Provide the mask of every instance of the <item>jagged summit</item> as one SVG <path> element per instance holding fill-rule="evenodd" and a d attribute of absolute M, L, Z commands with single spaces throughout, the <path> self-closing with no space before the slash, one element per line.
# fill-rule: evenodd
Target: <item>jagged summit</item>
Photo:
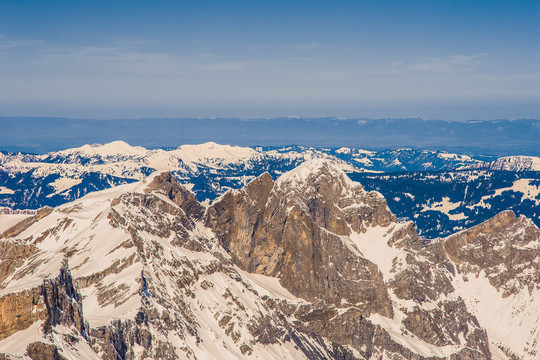
<path fill-rule="evenodd" d="M 345 174 L 342 169 L 337 166 L 330 160 L 321 158 L 314 158 L 316 159 L 311 159 L 304 162 L 295 168 L 280 176 L 276 181 L 278 184 L 305 182 L 309 179 L 316 181 L 316 178 L 320 176 L 328 176 L 337 178 L 341 178 Z M 349 180 L 351 184 L 353 182 Z"/>
<path fill-rule="evenodd" d="M 314 341 L 298 339 L 298 344 L 282 337 L 289 331 L 290 325 L 282 320 L 274 320 L 255 288 L 264 293 L 278 293 L 295 300 L 286 290 L 259 276 L 254 283 L 246 274 L 239 283 L 239 270 L 232 265 L 225 251 L 219 248 L 210 230 L 197 220 L 201 209 L 190 191 L 186 189 L 168 172 L 154 174 L 144 181 L 92 194 L 57 209 L 25 228 L 20 234 L 26 240 L 7 239 L 10 251 L 1 252 L 0 303 L 1 311 L 22 307 L 24 316 L 13 322 L 0 319 L 0 351 L 21 355 L 39 341 L 61 349 L 65 357 L 80 359 L 104 358 L 109 359 L 124 358 L 185 359 L 221 358 L 242 359 L 254 352 L 261 357 L 284 359 L 303 357 L 302 343 Z M 54 324 L 50 313 L 73 313 L 67 290 L 74 287 L 81 293 L 74 298 L 83 300 L 76 307 L 76 317 L 66 317 Z M 61 301 L 39 298 L 44 286 L 49 286 Z M 10 335 L 28 329 L 35 335 L 11 340 Z M 67 284 L 56 281 L 57 276 L 65 272 L 72 273 Z M 40 311 L 25 310 L 25 299 L 36 304 Z M 52 323 L 52 327 L 40 329 L 43 322 Z M 31 271 L 31 283 L 23 273 Z M 257 338 L 264 335 L 267 341 L 257 342 Z M 82 332 L 78 323 L 87 323 Z M 16 263 L 12 261 L 14 254 L 19 254 Z M 263 290 L 259 284 L 266 284 L 267 290 Z M 239 305 L 231 308 L 231 300 Z M 12 267 L 5 268 L 7 260 Z"/>
<path fill-rule="evenodd" d="M 446 253 L 452 260 L 457 262 L 465 271 L 479 274 L 482 270 L 489 280 L 490 284 L 500 290 L 506 296 L 517 293 L 525 287 L 531 291 L 539 289 L 537 284 L 540 279 L 540 229 L 529 219 L 524 216 L 517 217 L 513 211 L 505 211 L 484 222 L 469 229 L 461 231 L 446 238 L 443 245 Z"/>
<path fill-rule="evenodd" d="M 219 358 L 242 359 L 426 359 L 479 360 L 520 358 L 533 360 L 540 349 L 534 341 L 540 324 L 540 274 L 540 230 L 525 218 L 504 212 L 485 224 L 421 247 L 412 223 L 398 222 L 381 195 L 349 184 L 346 174 L 328 161 L 309 161 L 275 182 L 265 173 L 239 190 L 228 192 L 207 208 L 202 207 L 193 194 L 170 172 L 155 172 L 144 180 L 91 194 L 57 208 L 45 210 L 8 230 L 0 241 L 0 314 L 16 314 L 16 317 L 0 316 L 0 350 L 21 357 L 45 346 L 69 359 L 196 359 Z M 506 328 L 519 335 L 519 341 L 505 333 Z"/>
<path fill-rule="evenodd" d="M 367 196 L 373 199 L 379 198 L 384 202 L 383 196 L 376 192 L 371 192 L 368 194 L 363 188 L 360 183 L 352 181 L 342 169 L 338 165 L 331 161 L 326 159 L 313 159 L 305 162 L 294 169 L 280 176 L 276 181 L 276 187 L 291 195 L 291 199 L 300 199 L 301 206 L 308 206 L 311 197 L 320 197 L 324 199 L 323 202 L 330 201 L 341 207 L 346 203 L 350 205 L 358 200 Z"/>

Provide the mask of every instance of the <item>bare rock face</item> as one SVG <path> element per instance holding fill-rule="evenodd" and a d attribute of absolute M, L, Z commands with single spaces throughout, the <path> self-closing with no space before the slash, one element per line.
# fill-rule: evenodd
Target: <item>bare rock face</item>
<path fill-rule="evenodd" d="M 506 212 L 481 225 L 424 246 L 412 223 L 399 223 L 380 194 L 367 191 L 329 163 L 314 160 L 275 181 L 266 173 L 239 190 L 231 190 L 206 209 L 169 173 L 153 175 L 146 183 L 134 184 L 128 189 L 85 199 L 69 207 L 62 207 L 37 220 L 16 226 L 0 244 L 0 292 L 10 285 L 19 290 L 28 275 L 37 284 L 18 291 L 0 293 L 0 341 L 41 321 L 45 342 L 31 341 L 25 355 L 36 360 L 69 358 L 67 349 L 82 349 L 103 359 L 151 359 L 248 358 L 360 359 L 475 360 L 492 359 L 490 340 L 481 320 L 472 313 L 470 302 L 460 296 L 461 275 L 485 273 L 493 286 L 513 297 L 517 291 L 537 291 L 540 231 L 529 221 Z M 58 255 L 66 259 L 54 275 L 40 278 L 44 266 L 50 268 Z M 508 355 L 514 350 L 499 346 Z M 102 312 L 111 318 L 104 323 Z"/>
<path fill-rule="evenodd" d="M 21 221 L 2 233 L 0 236 L 0 238 L 6 238 L 15 237 L 27 228 L 38 221 L 51 213 L 52 213 L 53 209 L 49 207 L 45 207 L 39 210 L 38 210 L 37 214 Z"/>
<path fill-rule="evenodd" d="M 17 292 L 9 293 L 0 298 L 0 340 L 18 331 L 26 329 L 39 320 L 44 320 L 43 329 L 44 333 L 50 332 L 53 327 L 60 324 L 73 327 L 84 337 L 88 328 L 82 314 L 82 300 L 78 291 L 74 288 L 70 272 L 65 264 L 60 270 L 60 274 L 55 279 L 45 279 L 41 285 L 36 287 Z"/>
<path fill-rule="evenodd" d="M 41 287 L 16 293 L 10 293 L 0 298 L 0 340 L 5 338 L 19 331 L 27 328 L 35 322 L 46 318 L 47 314 L 46 306 L 43 300 Z"/>
<path fill-rule="evenodd" d="M 245 268 L 264 267 L 276 268 L 274 264 L 269 264 L 271 255 L 265 248 L 275 249 L 279 240 L 275 238 L 266 238 L 267 245 L 254 243 L 251 239 L 256 227 L 263 223 L 261 211 L 267 202 L 274 185 L 272 178 L 268 173 L 264 173 L 240 190 L 228 191 L 221 199 L 209 208 L 205 217 L 207 223 L 215 232 L 220 239 L 220 243 L 225 249 L 234 254 L 245 254 L 237 259 Z M 248 253 L 260 254 L 262 264 L 256 264 L 256 259 L 250 261 Z"/>
<path fill-rule="evenodd" d="M 47 311 L 45 326 L 46 333 L 50 328 L 59 324 L 65 324 L 69 326 L 74 326 L 77 331 L 84 337 L 87 332 L 88 326 L 83 318 L 82 303 L 82 298 L 79 292 L 75 289 L 70 271 L 66 265 L 60 269 L 60 273 L 56 279 L 47 279 L 42 286 L 42 294 Z"/>
<path fill-rule="evenodd" d="M 516 293 L 525 287 L 532 291 L 540 284 L 540 231 L 531 220 L 524 217 L 517 218 L 511 210 L 500 213 L 491 219 L 472 228 L 450 236 L 443 242 L 443 249 L 446 256 L 455 263 L 459 271 L 465 273 L 478 273 L 483 270 L 494 287 L 503 291 L 504 297 Z"/>
<path fill-rule="evenodd" d="M 148 192 L 153 191 L 164 195 L 171 200 L 183 210 L 187 216 L 195 220 L 200 220 L 204 213 L 204 209 L 196 198 L 194 193 L 190 191 L 180 184 L 171 172 L 166 172 L 154 177 L 154 178 L 147 188 Z"/>
<path fill-rule="evenodd" d="M 42 342 L 35 342 L 27 345 L 27 355 L 33 360 L 66 360 L 66 358 L 60 354 L 57 347 L 51 344 L 46 344 Z"/>
<path fill-rule="evenodd" d="M 146 325 L 132 320 L 124 321 L 115 320 L 109 325 L 91 329 L 89 335 L 89 342 L 94 350 L 101 355 L 102 359 L 136 359 L 133 349 L 136 345 L 142 347 L 145 355 L 158 359 L 176 359 L 173 349 L 168 345 L 169 351 L 164 353 L 163 346 L 160 346 L 160 342 L 154 339 Z"/>
<path fill-rule="evenodd" d="M 5 240 L 0 242 L 0 290 L 3 283 L 15 270 L 17 268 L 24 264 L 26 259 L 38 252 L 36 247 L 27 243 L 15 240 Z"/>
<path fill-rule="evenodd" d="M 282 285 L 296 295 L 311 301 L 321 299 L 333 304 L 349 303 L 359 307 L 368 315 L 373 312 L 388 316 L 392 316 L 392 308 L 383 279 L 376 265 L 364 258 L 359 256 L 343 241 L 342 236 L 348 236 L 353 230 L 360 232 L 371 226 L 387 226 L 395 218 L 388 209 L 384 200 L 379 194 L 366 192 L 357 184 L 352 183 L 343 173 L 324 161 L 308 165 L 316 168 L 301 168 L 287 178 L 276 183 L 265 173 L 241 190 L 229 192 L 209 209 L 206 216 L 206 222 L 215 232 L 224 248 L 228 250 L 238 264 L 245 270 L 279 278 Z"/>

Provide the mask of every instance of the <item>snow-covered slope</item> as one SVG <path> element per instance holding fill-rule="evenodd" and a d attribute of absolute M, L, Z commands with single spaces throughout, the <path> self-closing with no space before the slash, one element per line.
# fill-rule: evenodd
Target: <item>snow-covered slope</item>
<path fill-rule="evenodd" d="M 526 156 L 509 156 L 499 158 L 495 161 L 491 162 L 483 162 L 481 163 L 468 165 L 467 168 L 485 168 L 493 170 L 508 171 L 540 171 L 540 157 Z"/>
<path fill-rule="evenodd" d="M 42 155 L 2 153 L 0 157 L 0 205 L 16 209 L 38 209 L 44 206 L 57 206 L 79 198 L 91 192 L 141 180 L 155 171 L 172 171 L 180 181 L 194 191 L 200 201 L 210 201 L 224 194 L 227 190 L 240 188 L 266 171 L 275 179 L 304 162 L 314 159 L 325 159 L 351 175 L 352 179 L 384 194 L 392 210 L 398 217 L 415 221 L 421 235 L 430 238 L 449 234 L 477 224 L 506 209 L 529 216 L 540 226 L 540 214 L 537 206 L 540 201 L 538 172 L 508 171 L 481 169 L 458 170 L 473 166 L 480 166 L 484 163 L 469 156 L 429 150 L 402 149 L 379 151 L 368 151 L 356 148 L 343 148 L 334 149 L 293 146 L 283 147 L 241 147 L 208 143 L 196 145 L 184 145 L 172 150 L 156 149 L 152 150 L 131 146 L 119 140 L 105 145 L 94 144 Z M 523 157 L 520 168 L 512 165 L 511 169 L 523 169 L 528 160 Z"/>
<path fill-rule="evenodd" d="M 90 192 L 130 182 L 141 180 L 155 171 L 173 171 L 182 182 L 194 184 L 196 190 L 202 198 L 214 198 L 231 188 L 238 188 L 267 170 L 276 175 L 289 170 L 307 159 L 322 157 L 328 158 L 346 170 L 351 171 L 357 169 L 344 161 L 318 151 L 280 153 L 273 151 L 261 152 L 250 148 L 208 143 L 197 145 L 185 145 L 173 150 L 148 150 L 141 147 L 133 147 L 120 140 L 104 145 L 97 144 L 40 155 L 2 154 L 0 161 L 0 205 L 16 208 L 38 208 L 46 205 L 55 206 L 78 198 Z"/>
<path fill-rule="evenodd" d="M 450 249 L 460 245 L 453 245 L 454 238 L 442 239 L 424 249 L 411 223 L 399 223 L 389 212 L 380 194 L 365 192 L 359 184 L 352 182 L 338 169 L 323 161 L 311 161 L 280 177 L 274 184 L 268 177 L 259 179 L 240 191 L 228 193 L 214 205 L 213 209 L 224 209 L 224 215 L 209 213 L 219 238 L 240 265 L 249 270 L 279 277 L 282 283 L 296 294 L 308 298 L 314 293 L 338 307 L 339 314 L 348 314 L 349 330 L 354 332 L 356 321 L 348 304 L 355 303 L 354 307 L 387 332 L 391 338 L 424 356 L 449 356 L 466 346 L 470 353 L 465 358 L 477 359 L 482 357 L 507 358 L 515 354 L 519 358 L 533 359 L 536 350 L 522 346 L 513 346 L 512 341 L 524 345 L 531 337 L 502 339 L 494 329 L 515 325 L 514 332 L 535 337 L 537 325 L 519 325 L 513 317 L 530 317 L 538 313 L 535 307 L 519 302 L 515 307 L 498 309 L 500 317 L 488 320 L 482 309 L 491 307 L 487 297 L 478 298 L 478 293 L 459 285 L 467 282 L 471 269 L 462 270 L 461 260 L 449 255 Z M 513 247 L 524 241 L 534 248 L 538 245 L 539 229 L 529 220 L 524 222 L 519 220 L 505 238 Z M 371 298 L 366 302 L 350 276 L 363 282 L 364 290 L 369 289 Z M 342 289 L 336 304 L 334 285 L 344 281 L 355 296 Z M 375 263 L 385 284 L 378 283 L 377 274 L 368 270 Z M 531 288 L 537 288 L 539 281 L 534 275 L 526 280 Z M 479 247 L 479 257 L 490 257 L 485 247 Z M 495 260 L 501 266 L 510 259 L 503 255 Z M 510 287 L 515 279 L 509 277 L 501 282 Z M 482 291 L 499 292 L 493 284 Z M 353 260 L 356 255 L 365 261 L 361 266 Z M 328 321 L 327 325 L 337 318 L 333 316 L 320 321 Z M 326 279 L 328 285 L 321 285 L 318 279 Z M 492 220 L 496 225 L 504 214 Z M 530 254 L 535 259 L 540 261 L 540 256 Z M 300 253 L 298 261 L 292 254 Z M 313 278 L 312 268 L 319 277 Z M 495 241 L 495 229 L 490 240 Z M 336 266 L 339 277 L 332 270 Z M 522 274 L 530 274 L 531 268 Z M 388 307 L 388 296 L 392 305 Z"/>
<path fill-rule="evenodd" d="M 169 173 L 155 173 L 144 180 L 93 193 L 53 209 L 43 209 L 2 233 L 0 248 L 0 352 L 29 357 L 34 351 L 49 351 L 71 359 L 113 358 L 196 359 L 224 358 L 233 359 L 461 359 L 518 358 L 533 359 L 539 347 L 534 341 L 539 328 L 537 300 L 540 230 L 529 220 L 506 213 L 481 226 L 423 247 L 412 223 L 397 221 L 380 193 L 366 191 L 330 161 L 312 160 L 274 180 L 265 173 L 239 190 L 230 191 L 206 208 Z M 492 308 L 497 317 L 488 316 Z M 508 328 L 520 338 L 509 335 Z"/>
<path fill-rule="evenodd" d="M 57 152 L 56 155 L 59 157 L 69 157 L 92 158 L 96 157 L 107 158 L 121 157 L 142 156 L 146 154 L 147 150 L 142 147 L 133 147 L 123 141 L 115 141 L 104 145 L 98 144 L 85 145 L 81 147 L 69 149 Z"/>
<path fill-rule="evenodd" d="M 4 234 L 3 246 L 23 246 L 28 249 L 28 256 L 20 256 L 16 264 L 1 277 L 0 304 L 18 306 L 20 293 L 40 291 L 42 284 L 67 271 L 71 273 L 73 286 L 78 290 L 71 297 L 82 300 L 80 307 L 83 320 L 65 319 L 49 328 L 42 326 L 43 321 L 51 323 L 48 313 L 67 310 L 61 303 L 56 308 L 39 297 L 35 301 L 39 308 L 46 308 L 47 312 L 22 323 L 6 324 L 7 318 L 0 319 L 0 351 L 22 356 L 36 340 L 57 346 L 61 355 L 76 359 L 128 357 L 143 358 L 219 358 L 240 359 L 256 357 L 279 359 L 304 358 L 303 344 L 324 353 L 325 349 L 306 334 L 295 340 L 281 336 L 288 333 L 290 325 L 275 315 L 258 293 L 271 294 L 274 301 L 284 301 L 293 305 L 303 303 L 272 279 L 243 273 L 231 263 L 227 254 L 216 242 L 211 231 L 200 222 L 201 209 L 190 193 L 175 182 L 155 180 L 156 175 L 140 183 L 130 184 L 95 193 L 58 208 L 34 221 L 23 223 Z M 69 335 L 74 339 L 71 344 L 63 341 Z M 60 295 L 65 290 L 54 288 Z M 266 341 L 256 341 L 262 335 Z M 1 266 L 9 259 L 3 258 Z"/>
<path fill-rule="evenodd" d="M 196 145 L 184 145 L 173 151 L 172 153 L 188 166 L 196 168 L 197 164 L 206 163 L 218 166 L 225 163 L 235 163 L 243 161 L 248 161 L 261 155 L 260 153 L 250 148 L 244 147 L 224 145 L 220 145 L 212 142 Z"/>

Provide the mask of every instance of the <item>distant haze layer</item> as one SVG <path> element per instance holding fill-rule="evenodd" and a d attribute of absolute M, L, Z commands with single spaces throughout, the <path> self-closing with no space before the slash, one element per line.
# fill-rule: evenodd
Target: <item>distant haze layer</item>
<path fill-rule="evenodd" d="M 183 144 L 195 144 L 210 141 L 234 145 L 250 146 L 261 145 L 295 145 L 337 147 L 346 146 L 370 149 L 380 149 L 404 147 L 447 150 L 472 154 L 515 155 L 540 155 L 540 120 L 528 119 L 455 122 L 414 118 L 368 119 L 302 118 L 242 119 L 232 118 L 199 119 L 191 118 L 165 119 L 147 119 L 89 120 L 58 118 L 30 118 L 2 117 L 0 121 L 0 150 L 39 153 L 79 146 L 90 143 L 103 143 L 119 140 L 149 148 L 166 147 L 176 147 Z"/>

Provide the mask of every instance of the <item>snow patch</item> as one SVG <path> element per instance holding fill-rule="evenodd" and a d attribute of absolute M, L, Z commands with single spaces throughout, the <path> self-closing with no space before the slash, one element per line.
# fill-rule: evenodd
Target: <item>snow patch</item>
<path fill-rule="evenodd" d="M 379 226 L 367 228 L 367 232 L 363 233 L 352 232 L 349 237 L 352 242 L 361 253 L 361 255 L 378 266 L 382 273 L 385 281 L 389 280 L 391 276 L 392 264 L 393 259 L 403 253 L 403 251 L 390 246 L 387 243 L 393 232 L 391 228 L 395 224 L 388 227 L 381 227 Z M 398 227 L 405 226 L 404 224 L 399 224 Z"/>
<path fill-rule="evenodd" d="M 459 202 L 457 203 L 451 202 L 449 197 L 443 197 L 442 201 L 432 203 L 429 207 L 425 206 L 420 212 L 431 211 L 436 211 L 441 212 L 447 215 L 450 220 L 459 220 L 466 219 L 466 217 L 463 213 L 453 214 L 449 213 L 459 207 L 462 204 Z"/>
<path fill-rule="evenodd" d="M 60 177 L 50 184 L 50 185 L 54 187 L 55 191 L 55 194 L 58 194 L 79 184 L 82 182 L 82 179 L 66 177 Z M 48 196 L 52 196 L 54 194 L 52 194 Z"/>
<path fill-rule="evenodd" d="M 490 284 L 483 270 L 479 275 L 469 274 L 466 282 L 463 276 L 456 276 L 452 283 L 455 289 L 455 294 L 462 297 L 466 304 L 469 311 L 477 317 L 481 327 L 486 329 L 490 341 L 494 344 L 500 344 L 508 348 L 522 358 L 532 360 L 537 358 L 536 354 L 540 353 L 539 331 L 540 325 L 540 290 L 536 289 L 530 292 L 526 287 L 517 294 L 506 297 Z"/>
<path fill-rule="evenodd" d="M 2 186 L 0 186 L 0 195 L 7 194 L 14 194 L 15 192 L 15 191 L 9 188 Z"/>
<path fill-rule="evenodd" d="M 0 214 L 0 233 L 1 233 L 7 230 L 21 221 L 27 218 L 32 216 L 33 215 L 23 214 Z"/>
<path fill-rule="evenodd" d="M 27 328 L 23 330 L 19 331 L 4 339 L 0 340 L 0 350 L 2 353 L 6 353 L 20 356 L 24 355 L 26 351 L 26 347 L 31 343 L 36 341 L 40 341 L 46 343 L 51 343 L 48 339 L 44 337 L 42 330 L 43 320 L 40 320 L 35 322 Z"/>

